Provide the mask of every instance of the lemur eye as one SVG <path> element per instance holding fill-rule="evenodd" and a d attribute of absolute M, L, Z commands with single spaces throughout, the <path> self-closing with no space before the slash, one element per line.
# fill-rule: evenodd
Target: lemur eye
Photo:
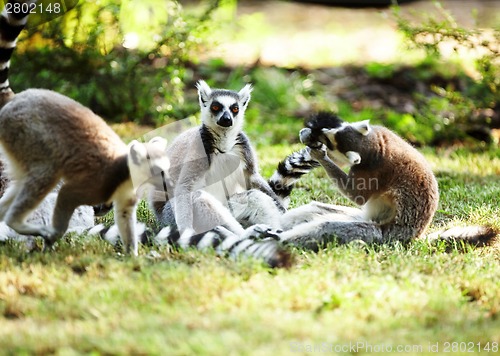
<path fill-rule="evenodd" d="M 239 112 L 239 107 L 237 106 L 233 106 L 230 108 L 233 113 L 236 114 Z"/>
<path fill-rule="evenodd" d="M 217 104 L 212 104 L 210 109 L 214 112 L 217 112 L 221 110 L 221 106 Z"/>

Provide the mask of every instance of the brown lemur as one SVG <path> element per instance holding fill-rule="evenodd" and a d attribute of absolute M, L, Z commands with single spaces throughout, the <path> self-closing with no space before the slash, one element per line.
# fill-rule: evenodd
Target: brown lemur
<path fill-rule="evenodd" d="M 89 109 L 67 97 L 49 90 L 29 89 L 16 94 L 11 90 L 8 79 L 9 61 L 16 44 L 17 37 L 26 24 L 30 6 L 19 6 L 19 11 L 9 12 L 5 8 L 0 17 L 0 101 L 2 105 L 0 112 L 0 142 L 7 175 L 10 181 L 6 190 L 0 201 L 0 219 L 19 234 L 42 236 L 48 246 L 53 244 L 64 234 L 75 208 L 81 205 L 94 205 L 113 201 L 115 208 L 115 217 L 126 251 L 137 256 L 136 213 L 136 190 L 153 176 L 153 172 L 168 171 L 169 163 L 164 152 L 166 141 L 161 138 L 156 138 L 145 144 L 134 141 L 127 146 L 106 123 Z M 51 226 L 26 222 L 28 217 L 59 182 L 61 187 L 57 195 Z M 11 3 L 31 4 L 35 1 L 8 1 Z"/>

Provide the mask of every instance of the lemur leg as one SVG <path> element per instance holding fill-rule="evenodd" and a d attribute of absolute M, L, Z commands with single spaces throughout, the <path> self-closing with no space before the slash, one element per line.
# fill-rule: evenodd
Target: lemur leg
<path fill-rule="evenodd" d="M 237 236 L 243 236 L 247 231 L 246 227 L 256 224 L 266 224 L 270 228 L 279 229 L 279 210 L 275 205 L 272 198 L 257 190 L 251 190 L 251 193 L 247 192 L 239 193 L 232 196 L 229 200 L 230 210 L 223 204 L 209 193 L 203 191 L 199 191 L 194 194 L 192 205 L 194 220 L 194 234 L 204 233 L 220 226 L 224 226 L 229 231 Z M 171 225 L 175 225 L 175 216 L 171 202 L 167 202 L 161 210 L 157 212 L 157 218 L 164 226 Z"/>
<path fill-rule="evenodd" d="M 263 193 L 272 199 L 272 202 L 276 207 L 281 214 L 286 212 L 286 208 L 282 201 L 278 196 L 271 188 L 267 182 L 258 174 L 253 174 L 250 178 L 247 186 L 253 189 L 255 189 Z"/>
<path fill-rule="evenodd" d="M 7 188 L 4 193 L 0 200 L 0 221 L 4 221 L 3 220 L 11 204 L 14 199 L 18 194 L 21 188 L 21 184 L 20 183 L 16 181 L 12 181 Z"/>
<path fill-rule="evenodd" d="M 319 202 L 312 202 L 310 203 L 288 211 L 280 217 L 281 225 L 283 230 L 288 230 L 300 224 L 310 222 L 319 218 L 331 220 L 346 220 L 344 219 L 353 220 L 364 221 L 363 212 L 361 209 L 337 205 L 333 205 Z"/>
<path fill-rule="evenodd" d="M 138 238 L 136 232 L 136 221 L 137 223 L 136 211 L 137 199 L 135 195 L 127 194 L 131 189 L 128 187 L 122 187 L 122 190 L 126 190 L 126 192 L 120 192 L 120 187 L 115 194 L 115 198 L 113 202 L 114 206 L 114 213 L 115 221 L 123 243 L 126 253 L 132 254 L 134 256 L 138 256 Z"/>
<path fill-rule="evenodd" d="M 82 184 L 74 185 L 64 184 L 60 189 L 58 193 L 53 215 L 52 220 L 53 234 L 49 237 L 45 239 L 47 244 L 51 245 L 61 238 L 68 229 L 69 222 L 75 210 L 78 206 L 82 205 L 85 200 L 85 192 L 81 191 Z"/>
<path fill-rule="evenodd" d="M 194 193 L 190 207 L 193 217 L 193 224 L 194 234 L 206 232 L 219 225 L 227 225 L 228 229 L 239 234 L 244 230 L 239 223 L 233 218 L 230 211 L 225 206 L 209 193 L 199 191 Z M 178 228 L 175 218 L 175 204 L 172 199 L 166 203 L 161 209 L 156 211 L 156 216 L 157 218 L 163 226 L 177 226 Z"/>
<path fill-rule="evenodd" d="M 13 229 L 18 233 L 24 235 L 28 235 L 41 236 L 46 238 L 52 235 L 54 231 L 51 226 L 38 225 L 27 223 L 26 219 L 29 215 L 40 203 L 49 192 L 53 189 L 57 182 L 54 174 L 45 171 L 39 172 L 35 170 L 28 173 L 24 179 L 15 183 L 16 187 L 12 187 L 13 193 L 8 193 L 3 202 L 10 202 L 10 205 L 5 214 L 4 219 L 7 225 Z M 4 206 L 0 206 L 0 211 L 4 210 Z M 13 199 L 11 194 L 17 193 Z M 30 178 L 35 176 L 36 179 Z"/>
<path fill-rule="evenodd" d="M 12 202 L 21 190 L 24 183 L 30 176 L 28 172 L 21 168 L 16 163 L 15 159 L 9 159 L 4 161 L 0 161 L 0 178 L 1 182 L 5 187 L 4 192 L 0 199 L 0 221 L 4 221 L 7 212 L 11 206 Z"/>
<path fill-rule="evenodd" d="M 237 221 L 246 227 L 256 224 L 264 224 L 274 229 L 281 229 L 281 225 L 280 221 L 281 211 L 276 205 L 274 199 L 261 191 L 253 189 L 230 196 L 229 203 L 231 212 Z"/>
<path fill-rule="evenodd" d="M 301 224 L 290 230 L 283 232 L 280 236 L 281 240 L 285 243 L 298 246 L 316 251 L 320 248 L 325 246 L 328 242 L 337 241 L 340 243 L 348 243 L 357 240 L 361 240 L 367 243 L 380 242 L 384 241 L 382 231 L 379 225 L 373 222 L 367 221 L 341 221 L 329 220 L 327 221 L 315 221 L 308 223 Z"/>
<path fill-rule="evenodd" d="M 232 214 L 231 211 L 212 195 L 203 191 L 194 192 L 193 203 L 193 227 L 196 233 L 200 233 L 208 231 L 220 225 L 224 226 L 230 231 L 238 235 L 242 235 L 244 233 L 244 229 L 242 226 Z"/>

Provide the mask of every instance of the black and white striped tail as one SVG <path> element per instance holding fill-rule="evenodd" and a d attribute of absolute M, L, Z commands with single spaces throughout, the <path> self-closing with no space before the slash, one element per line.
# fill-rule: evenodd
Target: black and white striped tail
<path fill-rule="evenodd" d="M 1 103 L 2 105 L 12 98 L 13 94 L 12 90 L 11 90 L 8 78 L 11 56 L 16 46 L 17 38 L 25 26 L 28 18 L 30 6 L 22 6 L 14 7 L 13 5 L 17 3 L 21 4 L 26 3 L 32 3 L 37 2 L 34 0 L 10 0 L 6 3 L 12 4 L 11 11 L 7 13 L 7 5 L 3 10 L 0 16 L 0 89 Z"/>
<path fill-rule="evenodd" d="M 308 173 L 312 170 L 320 165 L 317 161 L 313 160 L 310 155 L 310 148 L 306 147 L 289 155 L 282 161 L 278 165 L 277 169 L 269 180 L 269 183 L 274 192 L 281 198 L 285 206 L 288 206 L 289 198 L 295 182 L 300 179 L 303 175 Z"/>
<path fill-rule="evenodd" d="M 118 246 L 121 242 L 118 227 L 117 225 L 106 226 L 103 224 L 99 224 L 87 230 L 86 231 L 88 235 L 98 235 L 104 240 L 114 246 Z M 151 244 L 150 239 L 153 234 L 147 227 L 144 223 L 136 223 L 136 232 L 139 237 L 139 242 L 147 245 Z"/>
<path fill-rule="evenodd" d="M 174 246 L 182 249 L 195 248 L 200 250 L 213 249 L 220 255 L 226 255 L 235 259 L 243 257 L 248 257 L 263 261 L 269 266 L 273 268 L 289 267 L 292 263 L 292 257 L 289 251 L 281 245 L 277 236 L 271 231 L 259 225 L 248 228 L 241 237 L 221 226 L 215 228 L 207 232 L 198 234 L 192 234 L 188 232 L 180 234 L 178 230 L 167 226 L 161 230 L 156 235 L 143 224 L 138 224 L 137 231 L 141 243 L 149 245 L 153 244 Z M 119 244 L 121 240 L 119 234 L 117 226 L 106 227 L 103 225 L 98 225 L 87 232 L 91 235 L 99 235 L 105 240 L 113 245 Z"/>
<path fill-rule="evenodd" d="M 490 226 L 467 226 L 463 227 L 455 227 L 440 231 L 430 234 L 426 237 L 427 241 L 433 242 L 434 241 L 441 241 L 456 242 L 463 241 L 463 242 L 478 246 L 486 246 L 492 244 L 500 233 L 498 230 Z"/>

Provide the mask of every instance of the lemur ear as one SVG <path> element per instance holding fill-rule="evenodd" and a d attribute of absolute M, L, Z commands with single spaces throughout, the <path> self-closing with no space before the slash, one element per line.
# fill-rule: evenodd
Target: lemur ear
<path fill-rule="evenodd" d="M 363 120 L 365 121 L 356 122 L 351 124 L 351 125 L 353 128 L 364 136 L 367 136 L 371 131 L 371 127 L 369 123 L 369 120 Z"/>
<path fill-rule="evenodd" d="M 247 84 L 239 91 L 238 96 L 239 94 L 240 101 L 242 106 L 246 106 L 248 103 L 250 99 L 250 93 L 252 92 L 253 88 L 251 84 Z"/>
<path fill-rule="evenodd" d="M 198 90 L 200 105 L 205 106 L 205 105 L 208 101 L 212 92 L 211 88 L 208 85 L 204 80 L 199 80 L 196 85 L 196 87 Z"/>
<path fill-rule="evenodd" d="M 148 143 L 149 146 L 147 147 L 149 156 L 145 157 L 149 160 L 150 173 L 153 175 L 157 175 L 162 173 L 160 172 L 168 172 L 170 165 L 170 161 L 166 154 L 167 140 L 162 137 L 158 136 L 151 139 Z"/>
<path fill-rule="evenodd" d="M 167 141 L 165 138 L 158 136 L 156 136 L 149 141 L 149 143 L 154 145 L 158 150 L 165 151 L 167 147 Z"/>
<path fill-rule="evenodd" d="M 140 165 L 141 159 L 147 156 L 147 151 L 144 145 L 138 141 L 136 140 L 131 141 L 128 146 L 129 150 L 129 157 L 135 165 Z"/>

